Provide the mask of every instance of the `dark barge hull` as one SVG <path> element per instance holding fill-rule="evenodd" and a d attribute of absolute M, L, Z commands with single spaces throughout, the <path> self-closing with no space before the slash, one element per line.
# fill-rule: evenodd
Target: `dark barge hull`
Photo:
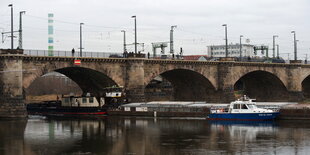
<path fill-rule="evenodd" d="M 28 114 L 33 115 L 45 115 L 64 116 L 87 116 L 92 115 L 96 116 L 105 115 L 107 114 L 107 112 L 106 108 L 92 107 L 68 107 L 54 106 L 50 107 L 40 106 L 36 105 L 36 106 L 27 105 L 27 108 Z"/>
<path fill-rule="evenodd" d="M 156 112 L 156 117 L 206 117 L 208 114 L 205 112 Z M 108 115 L 111 116 L 141 116 L 154 117 L 154 112 L 140 112 L 134 111 L 136 112 L 128 111 L 122 111 L 108 110 Z"/>

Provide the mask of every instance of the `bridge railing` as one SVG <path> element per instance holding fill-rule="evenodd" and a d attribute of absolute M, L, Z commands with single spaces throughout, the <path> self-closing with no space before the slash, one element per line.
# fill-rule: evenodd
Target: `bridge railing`
<path fill-rule="evenodd" d="M 73 55 L 72 51 L 63 51 L 55 50 L 52 52 L 51 52 L 47 50 L 33 50 L 25 49 L 24 52 L 25 55 L 36 56 L 50 56 L 71 57 L 80 57 L 80 51 L 75 51 Z M 123 57 L 123 53 L 119 53 L 105 52 L 91 52 L 83 51 L 82 53 L 82 57 L 86 57 L 103 58 L 112 58 L 110 57 L 117 58 L 121 58 Z"/>
<path fill-rule="evenodd" d="M 51 56 L 58 57 L 56 56 L 65 57 L 80 57 L 80 51 L 75 51 L 72 55 L 72 51 L 68 51 L 54 50 L 52 53 L 47 50 L 38 50 L 28 49 L 24 49 L 23 54 L 33 56 Z M 82 57 L 104 58 L 124 58 L 124 54 L 123 53 L 103 52 L 95 52 L 83 51 L 82 53 Z M 235 61 L 248 62 L 252 62 L 271 63 L 291 63 L 286 60 L 285 62 L 283 59 L 276 60 L 272 60 L 272 59 L 267 60 L 264 58 L 253 58 L 249 61 L 246 57 L 241 60 L 236 59 L 238 60 Z M 183 60 L 185 56 L 176 55 L 173 57 L 170 55 L 161 55 L 153 56 L 153 54 L 148 55 L 147 53 L 144 53 L 142 57 L 140 55 L 139 58 L 146 57 L 144 58 L 157 59 L 166 59 Z M 209 58 L 209 59 L 205 61 L 219 61 L 218 59 L 214 58 Z M 309 62 L 302 60 L 302 64 L 309 64 Z M 130 56 L 130 53 L 126 53 L 126 57 L 132 57 L 134 56 Z"/>

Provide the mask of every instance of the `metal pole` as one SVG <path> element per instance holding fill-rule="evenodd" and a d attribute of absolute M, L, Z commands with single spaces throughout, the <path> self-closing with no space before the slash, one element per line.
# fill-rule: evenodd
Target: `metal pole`
<path fill-rule="evenodd" d="M 135 32 L 135 44 L 134 42 L 135 46 L 135 54 L 137 54 L 137 34 L 136 21 L 136 16 L 132 16 L 132 18 L 134 18 Z"/>
<path fill-rule="evenodd" d="M 275 58 L 275 38 L 279 36 L 275 35 L 273 35 L 273 58 Z"/>
<path fill-rule="evenodd" d="M 19 23 L 20 21 L 19 26 L 19 47 L 18 45 L 19 49 L 23 49 L 22 44 L 22 14 L 26 13 L 24 12 L 26 11 L 20 11 L 20 19 Z"/>
<path fill-rule="evenodd" d="M 170 54 L 173 54 L 174 53 L 173 42 L 173 29 L 177 27 L 176 25 L 172 26 L 171 25 L 170 36 Z"/>
<path fill-rule="evenodd" d="M 225 24 L 221 25 L 225 27 L 225 57 L 228 57 L 228 45 L 227 32 L 227 24 Z"/>
<path fill-rule="evenodd" d="M 123 46 L 124 50 L 123 52 L 125 53 L 126 51 L 126 31 L 124 30 L 120 31 L 124 33 L 123 39 L 124 41 L 123 45 L 124 47 Z"/>
<path fill-rule="evenodd" d="M 279 59 L 279 45 L 277 43 L 276 47 L 277 45 L 277 59 Z"/>
<path fill-rule="evenodd" d="M 241 62 L 242 54 L 242 39 L 243 35 L 240 35 L 240 60 Z"/>
<path fill-rule="evenodd" d="M 290 32 L 294 34 L 294 60 L 297 60 L 297 51 L 296 38 L 296 32 L 294 31 L 292 31 Z"/>
<path fill-rule="evenodd" d="M 14 45 L 13 36 L 14 38 L 13 33 L 13 4 L 10 4 L 7 6 L 11 7 L 11 48 L 13 51 Z"/>
<path fill-rule="evenodd" d="M 83 50 L 82 45 L 82 25 L 85 23 L 80 23 L 80 57 L 82 57 L 82 48 Z"/>

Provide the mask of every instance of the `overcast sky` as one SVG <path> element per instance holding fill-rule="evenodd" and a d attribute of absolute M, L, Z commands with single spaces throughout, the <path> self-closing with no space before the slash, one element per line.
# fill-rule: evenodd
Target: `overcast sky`
<path fill-rule="evenodd" d="M 10 9 L 8 6 L 11 2 L 14 6 L 14 30 L 18 30 L 19 11 L 27 11 L 23 17 L 24 41 L 24 49 L 47 49 L 48 44 L 47 39 L 47 19 L 48 13 L 54 13 L 54 42 L 54 50 L 69 50 L 79 48 L 79 23 L 83 21 L 83 43 L 86 51 L 111 52 L 122 52 L 123 36 L 121 30 L 126 30 L 127 40 L 128 44 L 134 42 L 134 19 L 130 17 L 135 14 L 137 18 L 138 43 L 145 43 L 145 52 L 151 52 L 151 43 L 169 41 L 169 36 L 170 26 L 178 25 L 174 32 L 175 44 L 175 51 L 179 51 L 182 46 L 185 54 L 207 54 L 207 46 L 211 45 L 224 44 L 224 28 L 222 24 L 228 24 L 228 39 L 229 43 L 238 43 L 240 34 L 244 36 L 244 40 L 249 38 L 250 44 L 259 45 L 269 45 L 272 49 L 272 36 L 277 34 L 276 43 L 280 45 L 280 52 L 283 53 L 293 53 L 293 36 L 290 31 L 295 30 L 297 35 L 299 57 L 304 59 L 306 53 L 310 53 L 310 0 L 304 0 L 76 0 L 75 0 L 0 0 L 0 32 L 5 32 L 10 31 Z M 4 37 L 4 43 L 0 43 L 0 48 L 10 48 L 10 38 Z M 128 50 L 133 51 L 134 47 L 129 45 Z M 287 54 L 283 54 L 283 57 L 287 58 Z M 15 39 L 15 45 L 17 45 L 17 39 Z"/>

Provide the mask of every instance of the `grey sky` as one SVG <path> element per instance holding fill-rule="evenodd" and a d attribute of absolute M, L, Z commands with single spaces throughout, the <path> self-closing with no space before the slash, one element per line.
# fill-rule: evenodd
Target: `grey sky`
<path fill-rule="evenodd" d="M 262 44 L 269 45 L 272 49 L 272 35 L 279 35 L 276 41 L 280 46 L 280 53 L 293 53 L 293 36 L 290 30 L 295 30 L 297 34 L 299 57 L 304 58 L 304 54 L 310 52 L 310 22 L 309 18 L 310 12 L 310 0 L 190 0 L 113 0 L 4 0 L 0 0 L 0 32 L 6 31 L 10 31 L 10 9 L 7 4 L 13 3 L 14 7 L 14 29 L 18 30 L 18 12 L 23 10 L 27 11 L 24 17 L 24 49 L 47 49 L 47 13 L 54 13 L 55 26 L 54 45 L 56 50 L 69 50 L 79 48 L 79 22 L 86 23 L 83 27 L 84 35 L 83 39 L 85 51 L 116 52 L 122 52 L 123 36 L 121 32 L 122 28 L 127 31 L 127 43 L 134 43 L 134 21 L 130 16 L 137 15 L 138 42 L 145 43 L 146 48 L 146 52 L 151 51 L 151 42 L 169 41 L 169 31 L 171 25 L 177 25 L 174 36 L 175 40 L 175 50 L 179 51 L 179 47 L 183 47 L 185 54 L 206 54 L 206 46 L 214 44 L 224 44 L 224 27 L 221 27 L 224 23 L 228 25 L 228 36 L 229 42 L 238 43 L 241 34 L 250 39 L 252 44 L 258 45 Z M 0 44 L 0 48 L 10 48 L 10 39 L 6 38 L 5 42 Z M 128 47 L 129 51 L 133 51 L 133 47 Z M 17 45 L 17 39 L 15 39 L 15 45 Z"/>

